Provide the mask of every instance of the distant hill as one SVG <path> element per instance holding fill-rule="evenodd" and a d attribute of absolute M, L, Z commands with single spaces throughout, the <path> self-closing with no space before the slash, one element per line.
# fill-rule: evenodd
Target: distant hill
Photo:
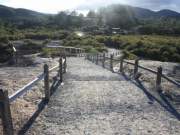
<path fill-rule="evenodd" d="M 22 18 L 26 18 L 31 17 L 31 18 L 33 17 L 37 18 L 42 17 L 46 14 L 44 14 L 37 12 L 25 9 L 19 8 L 17 8 L 17 9 L 1 5 L 0 6 L 0 18 L 4 18 L 5 19 L 18 17 Z"/>
<path fill-rule="evenodd" d="M 180 13 L 176 12 L 171 10 L 165 9 L 158 11 L 154 11 L 147 9 L 136 7 L 129 6 L 125 6 L 128 12 L 130 11 L 134 12 L 135 16 L 135 17 L 143 19 L 151 17 L 156 18 L 162 17 L 175 18 L 179 18 L 180 20 Z"/>
<path fill-rule="evenodd" d="M 35 24 L 40 23 L 46 19 L 48 15 L 46 14 L 41 13 L 30 10 L 19 8 L 16 9 L 16 8 L 7 7 L 7 6 L 0 5 L 0 19 L 1 21 L 11 23 L 16 25 L 27 24 L 31 25 Z"/>
<path fill-rule="evenodd" d="M 105 11 L 103 12 L 105 13 L 109 12 L 110 13 L 115 13 L 120 15 L 121 14 L 125 14 L 129 16 L 132 16 L 136 18 L 145 19 L 151 17 L 156 18 L 161 17 L 165 17 L 180 18 L 180 13 L 176 12 L 171 10 L 165 9 L 158 11 L 153 11 L 148 9 L 137 7 L 135 7 L 127 5 L 115 4 L 116 5 L 111 5 L 100 9 Z"/>
<path fill-rule="evenodd" d="M 180 18 L 180 13 L 170 10 L 166 9 L 162 10 L 161 10 L 155 13 L 159 16 L 162 17 L 162 16 L 165 17 Z"/>
<path fill-rule="evenodd" d="M 180 25 L 180 13 L 170 10 L 165 9 L 163 10 L 157 11 L 153 11 L 148 9 L 130 6 L 129 5 L 125 5 L 115 4 L 117 5 L 112 5 L 105 7 L 100 8 L 98 11 L 93 14 L 91 14 L 91 19 L 86 20 L 86 18 L 81 16 L 74 15 L 72 11 L 72 14 L 64 12 L 60 12 L 60 13 L 56 15 L 52 15 L 40 13 L 35 11 L 19 8 L 13 8 L 1 5 L 0 6 L 0 23 L 2 22 L 6 24 L 7 23 L 11 25 L 11 24 L 18 27 L 19 28 L 32 28 L 38 26 L 53 26 L 66 29 L 74 27 L 74 28 L 78 27 L 82 27 L 91 25 L 95 26 L 96 25 L 102 26 L 117 27 L 128 29 L 136 28 L 142 26 L 147 26 L 166 27 L 166 29 L 168 29 L 174 27 L 178 30 Z"/>
<path fill-rule="evenodd" d="M 116 5 L 112 5 L 105 7 L 99 9 L 97 15 L 98 13 L 100 17 L 104 19 L 101 20 L 104 20 L 107 25 L 111 27 L 121 27 L 126 29 L 127 28 L 135 27 L 141 25 L 143 25 L 149 23 L 159 23 L 163 22 L 168 23 L 168 24 L 170 27 L 169 22 L 173 22 L 170 20 L 176 21 L 180 21 L 180 13 L 174 11 L 168 10 L 167 9 L 158 11 L 153 11 L 148 9 L 130 6 L 129 5 L 125 5 L 115 4 Z"/>

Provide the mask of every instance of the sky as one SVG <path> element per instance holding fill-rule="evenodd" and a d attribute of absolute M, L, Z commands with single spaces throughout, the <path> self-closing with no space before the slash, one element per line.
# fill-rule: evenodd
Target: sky
<path fill-rule="evenodd" d="M 86 13 L 89 10 L 95 10 L 101 7 L 102 7 L 113 4 L 123 4 L 140 7 L 145 8 L 146 8 L 157 11 L 163 9 L 169 9 L 174 10 L 178 12 L 180 12 L 180 0 L 0 0 L 0 4 L 16 8 L 24 8 L 33 10 L 45 13 L 57 13 L 61 11 L 67 10 L 71 10 L 70 11 L 76 10 L 82 13 Z"/>

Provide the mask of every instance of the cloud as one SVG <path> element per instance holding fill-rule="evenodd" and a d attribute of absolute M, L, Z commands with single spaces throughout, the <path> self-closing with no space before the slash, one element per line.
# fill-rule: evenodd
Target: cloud
<path fill-rule="evenodd" d="M 95 9 L 105 6 L 113 4 L 129 4 L 128 0 L 88 0 L 90 1 L 86 0 L 85 1 L 85 2 L 80 4 L 77 8 L 77 9 L 82 10 L 91 9 Z"/>
<path fill-rule="evenodd" d="M 100 7 L 105 6 L 112 4 L 118 4 L 116 3 L 123 4 L 127 4 L 132 6 L 143 7 L 141 8 L 146 8 L 154 10 L 169 9 L 173 9 L 171 10 L 179 11 L 180 13 L 180 0 L 92 0 L 88 2 L 79 6 L 78 8 L 83 10 L 88 8 L 89 9 L 96 9 Z"/>
<path fill-rule="evenodd" d="M 47 13 L 56 13 L 63 10 L 71 10 L 86 11 L 90 9 L 96 9 L 100 7 L 106 6 L 112 4 L 118 4 L 116 3 L 122 4 L 126 4 L 134 6 L 146 8 L 154 10 L 169 9 L 175 10 L 180 12 L 180 0 L 0 0 L 0 3 L 9 6 L 19 8 L 25 8 L 34 10 Z"/>
<path fill-rule="evenodd" d="M 132 4 L 134 4 L 134 5 L 150 9 L 154 10 L 169 9 L 176 10 L 176 11 L 180 10 L 177 8 L 180 7 L 180 2 L 177 0 L 132 0 Z"/>
<path fill-rule="evenodd" d="M 5 5 L 12 7 L 19 8 L 23 8 L 35 10 L 40 12 L 51 13 L 56 13 L 63 10 L 68 10 L 68 9 L 72 10 L 79 5 L 79 4 L 84 2 L 86 0 L 8 0 L 1 2 L 2 0 L 0 2 Z"/>

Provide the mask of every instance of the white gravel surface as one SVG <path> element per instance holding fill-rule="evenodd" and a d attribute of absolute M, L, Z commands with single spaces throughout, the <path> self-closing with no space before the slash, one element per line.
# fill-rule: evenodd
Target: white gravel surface
<path fill-rule="evenodd" d="M 135 86 L 132 82 L 125 80 L 123 76 L 113 73 L 105 69 L 92 63 L 81 58 L 68 58 L 68 70 L 65 79 L 64 85 L 57 90 L 53 95 L 48 105 L 36 120 L 27 134 L 32 135 L 180 135 L 180 122 L 172 115 L 163 108 L 160 104 L 155 101 L 151 102 L 144 92 L 139 88 Z"/>

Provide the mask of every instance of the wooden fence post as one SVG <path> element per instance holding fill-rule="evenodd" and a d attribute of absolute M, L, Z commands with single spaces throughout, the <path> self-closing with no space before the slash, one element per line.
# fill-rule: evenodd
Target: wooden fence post
<path fill-rule="evenodd" d="M 49 100 L 50 98 L 50 94 L 49 81 L 49 68 L 47 64 L 45 64 L 44 67 L 44 74 L 45 74 L 44 78 L 44 82 L 45 96 L 45 100 Z"/>
<path fill-rule="evenodd" d="M 59 60 L 59 72 L 60 82 L 64 81 L 63 80 L 63 64 L 62 63 L 63 61 L 62 56 Z"/>
<path fill-rule="evenodd" d="M 11 112 L 10 107 L 9 99 L 8 95 L 8 91 L 3 91 L 1 88 L 0 90 L 0 109 L 2 122 L 3 130 L 3 134 L 6 135 L 12 135 L 14 134 L 13 127 Z"/>
<path fill-rule="evenodd" d="M 105 53 L 103 53 L 103 57 L 102 64 L 103 68 L 105 68 Z"/>
<path fill-rule="evenodd" d="M 83 56 L 85 56 L 85 50 L 83 50 Z"/>
<path fill-rule="evenodd" d="M 81 58 L 83 56 L 83 52 L 81 48 Z"/>
<path fill-rule="evenodd" d="M 123 72 L 123 57 L 121 57 L 120 60 L 120 69 L 119 69 L 122 74 Z"/>
<path fill-rule="evenodd" d="M 87 52 L 86 57 L 87 61 L 88 60 L 88 56 L 89 54 Z"/>
<path fill-rule="evenodd" d="M 78 49 L 78 57 L 80 57 L 80 49 Z"/>
<path fill-rule="evenodd" d="M 75 51 L 76 57 L 78 57 L 78 50 L 76 48 Z"/>
<path fill-rule="evenodd" d="M 134 71 L 134 78 L 136 78 L 138 71 L 138 69 L 139 59 L 137 59 L 135 60 Z"/>
<path fill-rule="evenodd" d="M 113 67 L 113 61 L 114 55 L 112 53 L 110 56 L 110 69 L 113 73 L 114 72 Z"/>
<path fill-rule="evenodd" d="M 95 63 L 95 55 L 93 55 L 93 63 Z"/>
<path fill-rule="evenodd" d="M 72 49 L 70 47 L 70 55 L 72 55 Z"/>
<path fill-rule="evenodd" d="M 64 73 L 66 73 L 67 65 L 67 59 L 65 55 L 64 57 L 65 61 L 64 62 Z"/>
<path fill-rule="evenodd" d="M 156 85 L 156 90 L 161 91 L 161 83 L 162 79 L 161 81 L 162 77 L 161 79 L 162 75 L 162 67 L 161 66 L 157 68 L 157 72 Z"/>
<path fill-rule="evenodd" d="M 96 64 L 98 64 L 99 58 L 99 54 L 97 54 L 96 57 Z"/>

